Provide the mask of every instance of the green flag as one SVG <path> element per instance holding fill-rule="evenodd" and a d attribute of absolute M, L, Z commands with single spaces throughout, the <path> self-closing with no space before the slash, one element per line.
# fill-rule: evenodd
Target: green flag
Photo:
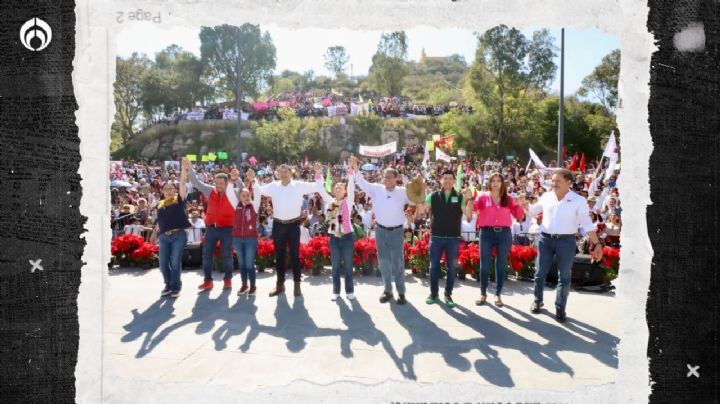
<path fill-rule="evenodd" d="M 201 161 L 204 162 L 208 162 L 209 160 L 209 159 L 208 155 L 202 155 Z"/>
<path fill-rule="evenodd" d="M 461 192 L 462 188 L 461 189 L 462 183 L 462 163 L 458 161 L 458 164 L 456 176 L 456 182 L 455 187 L 457 191 L 457 192 Z"/>
<path fill-rule="evenodd" d="M 215 153 L 208 153 L 208 158 L 210 161 L 214 161 L 217 160 L 217 157 Z"/>
<path fill-rule="evenodd" d="M 221 160 L 227 160 L 227 153 L 222 151 L 218 151 L 217 154 L 217 158 Z"/>
<path fill-rule="evenodd" d="M 328 193 L 332 193 L 332 182 L 331 171 L 330 167 L 327 167 L 325 183 L 325 188 Z"/>
<path fill-rule="evenodd" d="M 186 157 L 189 161 L 193 162 L 197 161 L 197 156 L 194 154 L 190 154 L 186 155 Z"/>

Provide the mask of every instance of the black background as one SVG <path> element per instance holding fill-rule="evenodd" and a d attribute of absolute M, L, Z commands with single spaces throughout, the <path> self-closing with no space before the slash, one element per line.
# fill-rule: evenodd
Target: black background
<path fill-rule="evenodd" d="M 79 141 L 74 113 L 77 108 L 71 77 L 75 43 L 75 4 L 71 1 L 42 1 L 32 2 L 2 0 L 0 4 L 0 402 L 74 402 L 75 392 L 75 369 L 79 337 L 76 300 L 80 281 L 84 218 L 80 214 Z M 648 229 L 654 253 L 647 313 L 650 335 L 648 350 L 653 391 L 650 402 L 718 402 L 717 346 L 719 309 L 718 273 L 720 258 L 720 182 L 719 72 L 718 43 L 720 0 L 651 0 L 647 29 L 654 35 L 660 49 L 652 56 L 649 119 L 654 149 L 650 163 L 651 204 L 648 208 Z M 42 17 L 53 29 L 52 43 L 41 52 L 29 52 L 19 41 L 19 28 L 31 17 Z M 706 36 L 704 51 L 683 54 L 674 49 L 673 35 L 696 20 L 703 23 Z M 31 273 L 29 260 L 41 259 L 44 270 Z M 688 365 L 699 366 L 700 378 L 687 377 Z"/>

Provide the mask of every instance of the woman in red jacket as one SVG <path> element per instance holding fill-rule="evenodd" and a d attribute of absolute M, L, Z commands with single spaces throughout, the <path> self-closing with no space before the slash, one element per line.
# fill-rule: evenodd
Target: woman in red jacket
<path fill-rule="evenodd" d="M 232 244 L 236 251 L 242 282 L 242 286 L 236 295 L 240 296 L 246 293 L 251 296 L 256 294 L 255 258 L 258 245 L 258 212 L 261 200 L 260 192 L 251 192 L 248 188 L 244 188 L 239 191 L 237 208 L 235 210 L 232 234 L 233 239 Z M 246 172 L 247 183 L 252 185 L 254 190 L 256 190 L 257 182 L 254 171 L 251 169 Z M 248 287 L 248 279 L 250 284 Z"/>

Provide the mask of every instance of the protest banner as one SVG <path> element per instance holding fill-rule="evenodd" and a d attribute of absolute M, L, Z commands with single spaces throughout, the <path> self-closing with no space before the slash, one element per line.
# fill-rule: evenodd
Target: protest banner
<path fill-rule="evenodd" d="M 396 152 L 397 150 L 397 142 L 393 142 L 378 146 L 373 146 L 359 145 L 359 154 L 364 156 L 373 157 L 384 157 Z"/>

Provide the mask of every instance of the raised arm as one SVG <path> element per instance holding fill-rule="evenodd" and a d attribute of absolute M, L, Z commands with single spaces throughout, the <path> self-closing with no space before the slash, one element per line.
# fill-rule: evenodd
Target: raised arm
<path fill-rule="evenodd" d="M 190 161 L 184 157 L 182 160 L 182 166 L 187 172 L 188 178 L 194 187 L 201 191 L 208 199 L 213 188 L 209 185 L 200 181 L 197 177 L 195 172 Z"/>
<path fill-rule="evenodd" d="M 354 205 L 355 199 L 355 189 L 354 170 L 350 168 L 347 172 L 348 179 L 347 188 L 347 203 L 348 209 L 352 209 Z"/>
<path fill-rule="evenodd" d="M 261 195 L 258 189 L 259 188 L 259 184 L 256 178 L 253 181 L 253 188 L 252 192 L 253 198 L 253 207 L 255 211 L 255 212 L 259 212 L 259 208 L 261 203 Z"/>
<path fill-rule="evenodd" d="M 186 198 L 187 191 L 186 189 L 187 175 L 187 171 L 185 167 L 181 165 L 181 169 L 179 183 L 179 192 L 180 198 L 184 201 Z"/>
<path fill-rule="evenodd" d="M 233 169 L 230 174 L 230 179 L 227 185 L 226 193 L 231 204 L 234 210 L 236 208 L 239 202 L 238 196 L 239 190 L 237 192 L 234 184 L 238 181 L 239 177 L 239 172 L 237 169 Z"/>
<path fill-rule="evenodd" d="M 322 165 L 319 163 L 315 163 L 315 182 L 305 182 L 303 181 L 299 182 L 302 186 L 302 190 L 303 194 L 307 194 L 320 193 L 321 195 L 324 190 L 323 178 L 322 173 Z M 330 169 L 328 166 L 328 170 Z"/>

